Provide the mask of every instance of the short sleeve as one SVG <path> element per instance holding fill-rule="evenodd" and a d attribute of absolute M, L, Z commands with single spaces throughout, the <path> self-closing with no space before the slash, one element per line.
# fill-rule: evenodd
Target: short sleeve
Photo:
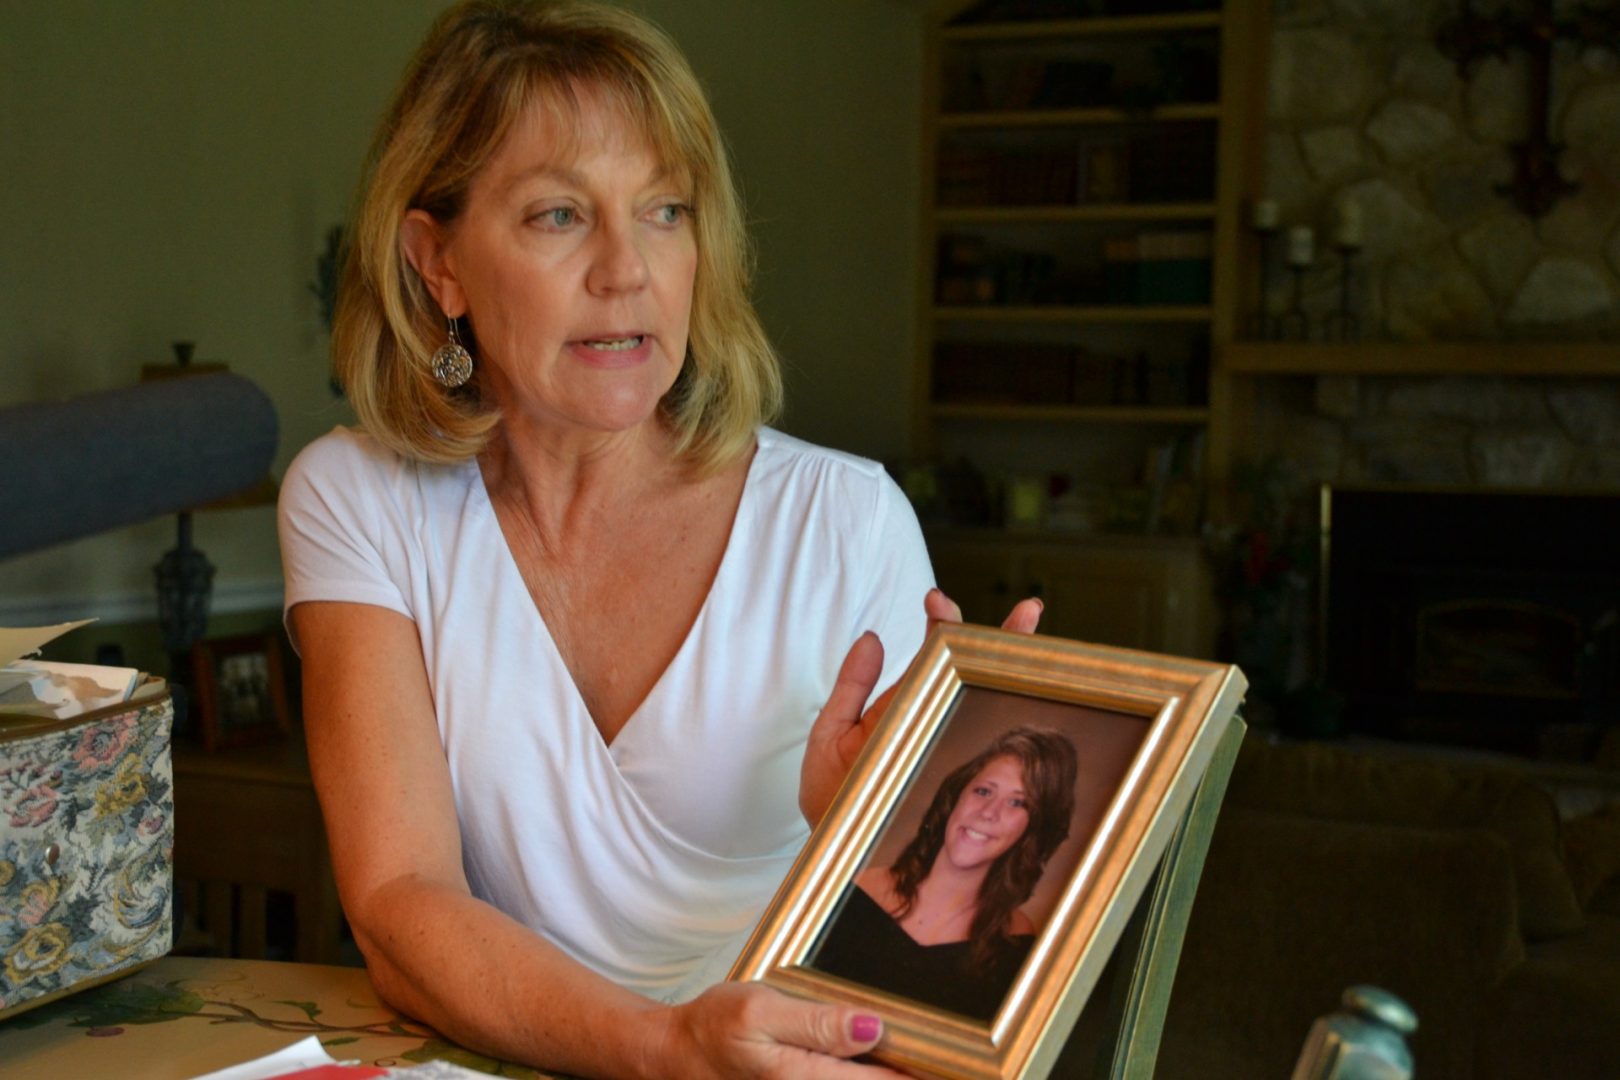
<path fill-rule="evenodd" d="M 862 628 L 877 632 L 885 651 L 883 672 L 877 689 L 880 693 L 897 682 L 922 646 L 927 628 L 924 600 L 935 580 L 923 535 L 911 505 L 895 482 L 885 472 L 879 478 L 866 555 L 868 584 L 866 600 L 861 611 Z"/>
<path fill-rule="evenodd" d="M 403 537 L 396 515 L 386 511 L 398 504 L 390 489 L 398 485 L 404 464 L 365 437 L 340 428 L 308 445 L 295 459 L 283 479 L 278 505 L 278 528 L 285 586 L 284 612 L 303 601 L 343 601 L 376 605 L 412 617 L 402 584 L 401 550 Z"/>

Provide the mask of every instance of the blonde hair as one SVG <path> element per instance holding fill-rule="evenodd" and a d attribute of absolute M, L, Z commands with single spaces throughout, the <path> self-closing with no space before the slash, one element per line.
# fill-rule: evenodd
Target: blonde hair
<path fill-rule="evenodd" d="M 741 208 L 718 127 L 694 73 L 666 34 L 630 12 L 584 0 L 464 0 L 442 14 L 415 55 L 376 137 L 340 285 L 333 330 L 334 369 L 362 423 L 382 443 L 413 459 L 447 463 L 464 460 L 485 448 L 500 417 L 480 396 L 477 378 L 456 391 L 435 382 L 428 361 L 446 338 L 446 318 L 404 255 L 400 230 L 407 211 L 418 207 L 448 225 L 462 213 L 470 184 L 527 106 L 539 103 L 577 132 L 580 88 L 600 89 L 642 134 L 663 165 L 690 182 L 697 255 L 687 356 L 660 409 L 678 439 L 678 453 L 701 470 L 715 469 L 749 448 L 756 428 L 774 416 L 782 399 L 779 365 L 748 298 L 751 259 Z"/>

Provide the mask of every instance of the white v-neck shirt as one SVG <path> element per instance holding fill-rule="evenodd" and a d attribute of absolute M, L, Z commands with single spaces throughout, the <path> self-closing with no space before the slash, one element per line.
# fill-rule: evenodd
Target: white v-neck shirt
<path fill-rule="evenodd" d="M 899 489 L 875 463 L 761 429 L 724 556 L 703 607 L 674 660 L 610 745 L 605 744 L 513 562 L 475 462 L 442 467 L 404 460 L 361 433 L 339 428 L 300 452 L 282 483 L 279 518 L 287 608 L 307 600 L 365 602 L 402 613 L 417 625 L 458 814 L 465 868 L 473 893 L 541 933 L 578 960 L 626 987 L 665 1000 L 684 1000 L 721 978 L 808 835 L 796 802 L 804 740 L 850 646 L 864 630 L 876 631 L 887 650 L 880 690 L 897 679 L 922 642 L 924 595 L 934 581 L 916 518 Z"/>

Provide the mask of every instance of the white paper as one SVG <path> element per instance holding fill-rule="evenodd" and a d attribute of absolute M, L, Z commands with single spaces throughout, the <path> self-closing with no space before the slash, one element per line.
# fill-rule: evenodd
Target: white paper
<path fill-rule="evenodd" d="M 192 1080 L 274 1080 L 289 1073 L 320 1066 L 346 1064 L 331 1057 L 315 1036 L 311 1035 L 303 1040 L 267 1056 L 200 1076 Z M 485 1074 L 442 1061 L 431 1061 L 408 1066 L 389 1069 L 386 1075 L 404 1080 L 488 1080 Z"/>
<path fill-rule="evenodd" d="M 0 627 L 0 668 L 24 656 L 37 651 L 44 645 L 65 633 L 96 621 L 92 618 L 48 626 L 12 628 Z"/>
<path fill-rule="evenodd" d="M 322 1046 L 317 1036 L 311 1035 L 297 1043 L 269 1055 L 197 1077 L 192 1080 L 269 1080 L 298 1070 L 339 1063 Z"/>
<path fill-rule="evenodd" d="M 139 683 L 140 672 L 132 668 L 43 661 L 20 660 L 0 670 L 0 704 L 36 713 L 47 713 L 58 719 L 66 719 L 93 710 L 127 701 Z"/>

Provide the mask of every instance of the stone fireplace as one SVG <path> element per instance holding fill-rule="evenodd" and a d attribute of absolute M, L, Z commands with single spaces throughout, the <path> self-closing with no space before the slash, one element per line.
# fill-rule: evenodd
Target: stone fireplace
<path fill-rule="evenodd" d="M 1620 492 L 1620 345 L 1587 347 L 1587 355 L 1606 358 L 1614 373 L 1606 377 L 1558 374 L 1559 346 L 1520 346 L 1526 369 L 1540 367 L 1546 375 L 1449 374 L 1330 374 L 1257 379 L 1246 450 L 1255 457 L 1277 456 L 1302 490 L 1320 483 L 1399 484 L 1457 487 L 1597 490 Z M 1442 347 L 1407 346 L 1414 364 Z M 1490 345 L 1449 347 L 1465 359 L 1474 351 L 1488 353 Z M 1376 345 L 1359 351 L 1376 356 Z M 1359 350 L 1345 350 L 1353 360 Z"/>
<path fill-rule="evenodd" d="M 1365 243 L 1353 265 L 1353 299 L 1367 341 L 1615 340 L 1620 331 L 1620 48 L 1556 46 L 1550 90 L 1550 135 L 1562 148 L 1558 170 L 1576 189 L 1540 218 L 1528 218 L 1500 189 L 1514 174 L 1514 146 L 1527 137 L 1532 109 L 1530 62 L 1522 49 L 1508 47 L 1462 71 L 1440 51 L 1439 30 L 1469 6 L 1461 0 L 1274 0 L 1262 195 L 1278 203 L 1282 226 L 1311 226 L 1326 243 L 1346 203 L 1356 204 L 1365 223 Z M 1315 330 L 1338 303 L 1341 264 L 1324 256 L 1304 275 L 1304 305 Z M 1278 272 L 1266 301 L 1273 310 L 1289 303 L 1292 281 Z M 1568 21 L 1582 9 L 1584 0 L 1552 0 L 1555 16 Z M 1505 0 L 1479 9 L 1523 13 L 1529 0 Z M 1280 266 L 1284 244 L 1272 251 Z"/>
<path fill-rule="evenodd" d="M 1216 348 L 1210 459 L 1219 503 L 1214 526 L 1291 553 L 1315 540 L 1323 484 L 1342 495 L 1384 493 L 1397 507 L 1355 503 L 1370 523 L 1336 517 L 1331 563 L 1290 562 L 1281 596 L 1235 603 L 1229 631 L 1267 661 L 1279 724 L 1333 731 L 1337 699 L 1311 693 L 1324 683 L 1348 695 L 1348 725 L 1359 732 L 1573 758 L 1618 711 L 1611 612 L 1620 546 L 1605 560 L 1604 539 L 1620 535 L 1614 503 L 1620 501 L 1620 48 L 1557 45 L 1547 114 L 1552 138 L 1563 145 L 1560 172 L 1578 188 L 1548 211 L 1531 217 L 1502 192 L 1533 109 L 1531 61 L 1517 48 L 1460 69 L 1441 49 L 1442 27 L 1469 7 L 1461 0 L 1272 0 L 1264 147 L 1251 164 L 1250 198 L 1275 203 L 1281 228 L 1310 227 L 1321 242 L 1316 259 L 1292 273 L 1285 243 L 1251 240 L 1244 256 L 1243 336 Z M 1350 260 L 1330 245 L 1354 208 L 1363 238 Z M 1359 334 L 1334 331 L 1342 303 L 1359 318 Z M 1554 15 L 1567 20 L 1583 7 L 1580 0 L 1553 0 Z M 1280 330 L 1275 317 L 1297 306 L 1305 318 Z M 1530 0 L 1511 0 L 1480 10 L 1528 11 Z"/>

